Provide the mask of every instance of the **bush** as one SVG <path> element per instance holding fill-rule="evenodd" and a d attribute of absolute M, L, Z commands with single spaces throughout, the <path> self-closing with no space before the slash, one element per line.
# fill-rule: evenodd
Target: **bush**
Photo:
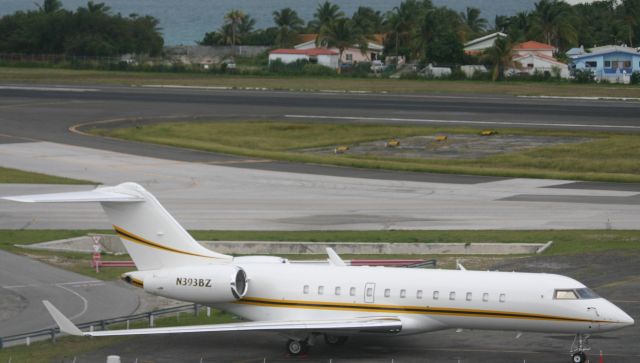
<path fill-rule="evenodd" d="M 333 69 L 322 65 L 316 64 L 305 64 L 302 69 L 302 73 L 305 75 L 312 76 L 331 76 L 336 75 L 336 71 Z"/>
<path fill-rule="evenodd" d="M 573 82 L 580 83 L 594 83 L 595 81 L 595 77 L 594 73 L 587 69 L 577 69 L 579 70 L 575 70 L 574 75 Z"/>
<path fill-rule="evenodd" d="M 633 72 L 630 77 L 630 84 L 631 84 L 635 85 L 640 84 L 640 72 L 636 71 L 637 72 Z"/>

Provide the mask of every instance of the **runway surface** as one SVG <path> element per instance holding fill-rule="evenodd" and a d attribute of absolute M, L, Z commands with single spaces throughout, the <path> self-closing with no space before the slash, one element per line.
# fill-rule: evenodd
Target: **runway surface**
<path fill-rule="evenodd" d="M 0 250 L 0 337 L 23 333 L 53 327 L 53 321 L 40 301 L 49 300 L 77 323 L 86 322 L 132 314 L 139 306 L 138 293 L 129 287 L 124 287 L 119 283 L 111 281 L 108 282 L 94 279 L 24 257 Z"/>

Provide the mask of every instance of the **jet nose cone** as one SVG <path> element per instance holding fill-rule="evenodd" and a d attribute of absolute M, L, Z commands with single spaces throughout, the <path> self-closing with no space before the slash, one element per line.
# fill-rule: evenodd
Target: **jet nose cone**
<path fill-rule="evenodd" d="M 624 313 L 623 315 L 624 315 L 621 321 L 625 326 L 630 326 L 635 324 L 635 322 L 633 318 L 628 315 L 629 314 Z"/>

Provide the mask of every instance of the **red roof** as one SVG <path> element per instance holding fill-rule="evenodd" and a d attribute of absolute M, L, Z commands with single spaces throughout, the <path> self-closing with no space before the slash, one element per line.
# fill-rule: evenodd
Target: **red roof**
<path fill-rule="evenodd" d="M 334 51 L 322 48 L 312 48 L 310 49 L 276 49 L 270 52 L 270 54 L 296 54 L 313 56 L 322 55 L 338 55 L 338 53 Z"/>
<path fill-rule="evenodd" d="M 526 42 L 517 44 L 512 48 L 515 50 L 549 50 L 554 51 L 556 48 L 548 44 L 542 43 L 535 41 L 528 41 Z"/>

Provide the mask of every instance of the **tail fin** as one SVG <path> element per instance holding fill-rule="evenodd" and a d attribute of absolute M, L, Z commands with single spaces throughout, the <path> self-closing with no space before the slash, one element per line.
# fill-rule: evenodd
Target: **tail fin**
<path fill-rule="evenodd" d="M 192 238 L 189 234 L 162 206 L 153 195 L 141 186 L 135 183 L 124 183 L 113 187 L 101 187 L 91 191 L 7 197 L 5 199 L 23 202 L 100 202 L 115 230 L 139 270 L 147 270 L 201 264 L 231 260 L 231 256 L 217 253 L 205 248 Z"/>

